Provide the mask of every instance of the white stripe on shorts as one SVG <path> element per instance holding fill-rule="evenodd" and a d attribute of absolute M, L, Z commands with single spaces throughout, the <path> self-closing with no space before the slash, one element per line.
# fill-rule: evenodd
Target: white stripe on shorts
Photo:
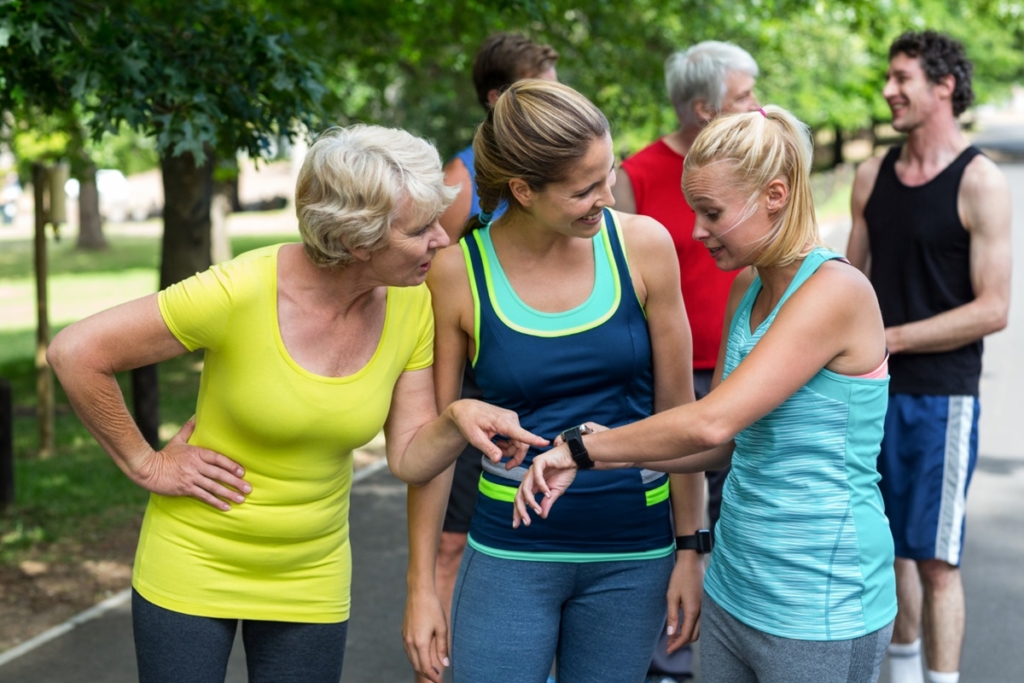
<path fill-rule="evenodd" d="M 935 557 L 954 565 L 959 565 L 962 540 L 963 522 L 966 510 L 966 488 L 970 455 L 970 443 L 974 414 L 974 396 L 949 396 L 949 402 L 945 446 L 942 494 L 935 546 Z"/>

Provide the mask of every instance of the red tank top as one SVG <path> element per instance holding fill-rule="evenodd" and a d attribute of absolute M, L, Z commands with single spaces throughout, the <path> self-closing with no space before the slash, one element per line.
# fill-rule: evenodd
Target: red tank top
<path fill-rule="evenodd" d="M 692 238 L 695 214 L 685 200 L 681 187 L 681 182 L 684 158 L 659 139 L 622 163 L 628 175 L 633 189 L 638 214 L 649 216 L 663 224 L 673 238 L 681 273 L 681 287 L 693 339 L 693 366 L 696 371 L 714 369 L 720 345 L 729 290 L 738 271 L 728 272 L 719 269 L 703 244 Z"/>

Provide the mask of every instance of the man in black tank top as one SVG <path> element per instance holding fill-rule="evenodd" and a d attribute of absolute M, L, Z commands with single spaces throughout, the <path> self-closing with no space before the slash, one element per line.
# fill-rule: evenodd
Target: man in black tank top
<path fill-rule="evenodd" d="M 971 67 L 959 43 L 942 34 L 906 32 L 892 44 L 884 95 L 891 109 L 894 129 L 907 135 L 906 143 L 863 163 L 858 169 L 852 194 L 852 228 L 846 256 L 870 277 L 881 305 L 890 357 L 890 400 L 879 464 L 880 484 L 895 543 L 899 611 L 890 648 L 890 670 L 892 683 L 919 683 L 923 680 L 920 652 L 922 621 L 929 680 L 938 683 L 957 683 L 965 620 L 964 598 L 959 569 L 963 539 L 965 496 L 977 454 L 978 393 L 983 337 L 1004 328 L 1008 317 L 1011 267 L 1009 186 L 999 168 L 964 138 L 956 119 L 972 102 Z"/>

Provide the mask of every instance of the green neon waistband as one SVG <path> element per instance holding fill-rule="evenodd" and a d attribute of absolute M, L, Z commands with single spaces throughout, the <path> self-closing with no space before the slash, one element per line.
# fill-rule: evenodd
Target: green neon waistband
<path fill-rule="evenodd" d="M 518 486 L 509 486 L 495 483 L 481 475 L 478 488 L 481 493 L 492 499 L 509 503 L 514 501 Z M 666 480 L 663 484 L 653 489 L 645 491 L 646 502 L 647 506 L 652 506 L 669 499 L 669 481 Z"/>

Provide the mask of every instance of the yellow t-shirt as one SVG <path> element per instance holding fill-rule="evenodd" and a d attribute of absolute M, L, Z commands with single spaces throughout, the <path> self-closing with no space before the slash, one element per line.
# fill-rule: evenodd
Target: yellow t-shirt
<path fill-rule="evenodd" d="M 369 363 L 355 374 L 339 378 L 318 376 L 303 369 L 288 355 L 277 324 L 277 246 L 256 250 L 172 286 L 159 294 L 159 310 L 172 333 L 189 349 L 206 349 L 197 405 L 197 427 L 189 442 L 222 453 L 242 465 L 253 489 L 245 502 L 224 513 L 192 498 L 151 495 L 139 541 L 132 586 L 150 602 L 170 610 L 205 617 L 333 623 L 349 618 L 351 565 L 348 523 L 353 449 L 370 441 L 383 427 L 395 384 L 402 372 L 432 365 L 433 319 L 427 287 L 388 288 L 385 321 L 379 345 Z"/>

